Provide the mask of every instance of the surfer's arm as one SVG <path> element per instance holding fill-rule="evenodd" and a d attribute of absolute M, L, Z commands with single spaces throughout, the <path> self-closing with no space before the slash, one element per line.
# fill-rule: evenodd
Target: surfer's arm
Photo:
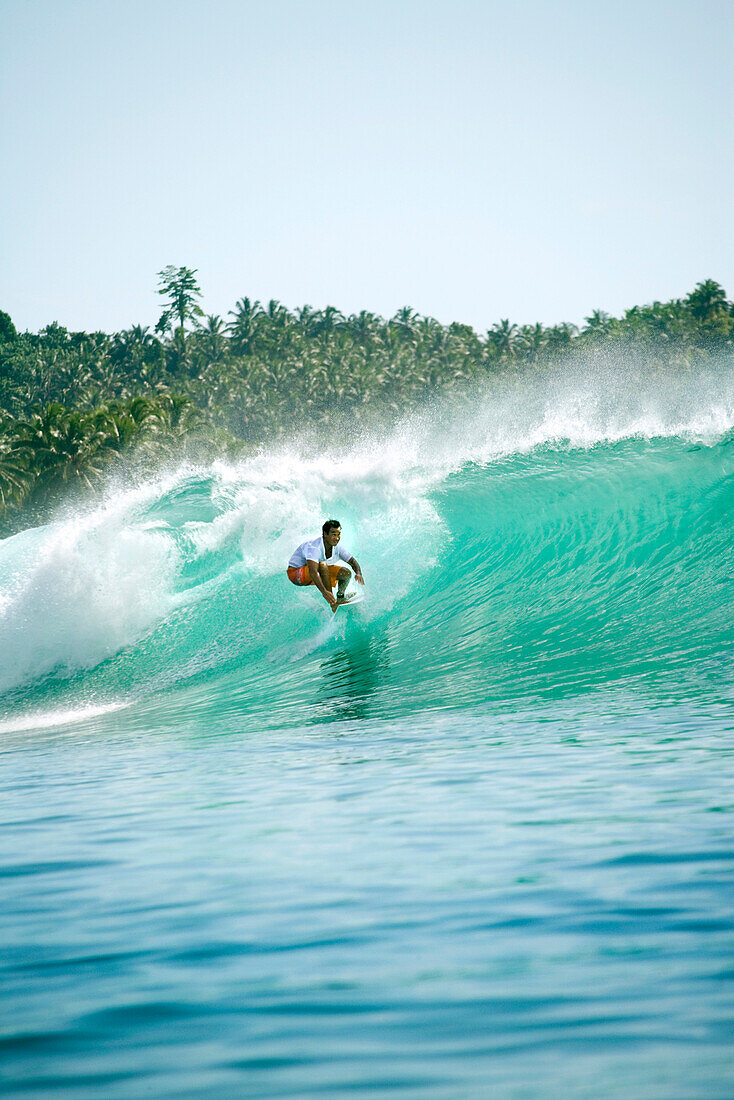
<path fill-rule="evenodd" d="M 319 564 L 312 560 L 308 559 L 307 564 L 312 582 L 318 589 L 330 605 L 334 608 L 336 604 L 336 600 L 331 590 L 326 588 L 319 569 Z"/>
<path fill-rule="evenodd" d="M 352 569 L 357 580 L 360 584 L 364 585 L 364 580 L 361 569 L 355 557 L 352 557 L 348 559 L 347 563 Z"/>

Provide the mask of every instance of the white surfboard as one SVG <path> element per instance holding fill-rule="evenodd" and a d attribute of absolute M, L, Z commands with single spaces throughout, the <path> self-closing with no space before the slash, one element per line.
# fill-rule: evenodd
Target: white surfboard
<path fill-rule="evenodd" d="M 346 608 L 354 606 L 364 601 L 364 594 L 359 591 L 347 596 L 347 598 L 343 601 L 338 603 L 336 608 L 333 609 L 334 613 L 340 608 Z"/>

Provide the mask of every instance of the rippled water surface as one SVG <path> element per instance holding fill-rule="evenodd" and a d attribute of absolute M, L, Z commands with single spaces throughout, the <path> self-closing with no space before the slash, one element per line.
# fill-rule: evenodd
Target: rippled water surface
<path fill-rule="evenodd" d="M 72 1098 L 377 1096 L 598 1100 L 730 1100 L 734 1093 L 734 919 L 732 615 L 732 376 L 724 371 L 705 387 L 661 391 L 658 381 L 625 403 L 612 387 L 580 395 L 576 384 L 496 404 L 408 423 L 396 436 L 307 463 L 295 451 L 263 454 L 238 467 L 179 470 L 111 497 L 97 508 L 0 543 L 0 843 L 0 980 L 3 987 L 0 1062 L 4 1095 Z M 325 513 L 336 513 L 369 581 L 364 605 L 331 618 L 324 603 L 287 586 L 282 563 Z"/>

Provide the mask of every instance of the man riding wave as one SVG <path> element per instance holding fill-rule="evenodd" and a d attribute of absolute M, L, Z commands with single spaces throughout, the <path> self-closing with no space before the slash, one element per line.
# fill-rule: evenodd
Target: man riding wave
<path fill-rule="evenodd" d="M 341 523 L 331 518 L 322 525 L 322 536 L 303 543 L 296 549 L 290 559 L 287 570 L 287 577 L 298 586 L 315 585 L 335 612 L 340 603 L 348 602 L 345 592 L 352 573 L 339 561 L 344 562 L 351 567 L 358 582 L 364 586 L 364 579 L 358 562 L 340 543 Z M 336 585 L 337 593 L 335 598 L 332 590 Z"/>

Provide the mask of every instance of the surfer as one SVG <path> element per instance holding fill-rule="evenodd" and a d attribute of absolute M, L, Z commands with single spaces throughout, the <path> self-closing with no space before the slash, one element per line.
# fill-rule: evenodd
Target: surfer
<path fill-rule="evenodd" d="M 349 569 L 339 563 L 344 562 L 351 567 L 358 582 L 364 586 L 364 579 L 358 561 L 340 544 L 341 526 L 339 520 L 329 519 L 322 525 L 322 536 L 302 543 L 294 552 L 288 564 L 287 575 L 293 584 L 300 586 L 315 585 L 335 612 L 340 603 L 348 602 L 345 593 L 351 574 Z M 331 590 L 337 585 L 336 598 Z"/>

